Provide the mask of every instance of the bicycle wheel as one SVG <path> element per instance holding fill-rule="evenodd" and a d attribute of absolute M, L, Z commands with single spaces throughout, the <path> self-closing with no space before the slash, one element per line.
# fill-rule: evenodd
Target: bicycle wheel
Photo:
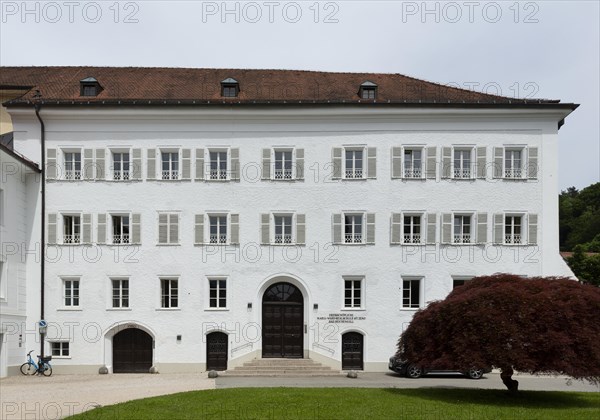
<path fill-rule="evenodd" d="M 52 368 L 49 364 L 45 363 L 43 367 L 43 375 L 46 376 L 51 376 L 52 374 Z"/>
<path fill-rule="evenodd" d="M 25 363 L 21 365 L 20 370 L 22 374 L 27 376 L 36 374 L 36 370 L 32 364 L 28 363 Z"/>

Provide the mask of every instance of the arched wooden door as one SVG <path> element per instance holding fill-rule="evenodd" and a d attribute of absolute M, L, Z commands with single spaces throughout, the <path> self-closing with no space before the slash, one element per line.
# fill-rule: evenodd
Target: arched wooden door
<path fill-rule="evenodd" d="M 348 332 L 342 335 L 342 370 L 363 370 L 364 338 L 362 334 L 355 332 Z"/>
<path fill-rule="evenodd" d="M 212 332 L 207 335 L 207 370 L 223 371 L 227 370 L 228 356 L 228 335 L 222 332 Z"/>
<path fill-rule="evenodd" d="M 112 344 L 113 352 L 113 373 L 149 373 L 149 370 L 152 365 L 153 351 L 153 340 L 151 336 L 143 330 L 135 328 L 128 328 L 114 335 Z"/>
<path fill-rule="evenodd" d="M 301 291 L 293 285 L 283 282 L 274 284 L 266 290 L 263 296 L 262 311 L 262 353 L 264 358 L 303 358 L 303 331 L 304 299 Z"/>

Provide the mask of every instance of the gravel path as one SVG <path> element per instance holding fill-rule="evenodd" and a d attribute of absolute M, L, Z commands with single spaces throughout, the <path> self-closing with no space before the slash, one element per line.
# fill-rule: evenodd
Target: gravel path
<path fill-rule="evenodd" d="M 37 377 L 14 376 L 0 379 L 0 391 L 1 419 L 57 419 L 91 409 L 99 405 L 109 405 L 136 399 L 195 390 L 214 389 L 215 385 L 214 379 L 208 379 L 205 374 L 159 374 L 155 375 L 138 374 L 99 375 L 54 375 L 50 377 Z"/>

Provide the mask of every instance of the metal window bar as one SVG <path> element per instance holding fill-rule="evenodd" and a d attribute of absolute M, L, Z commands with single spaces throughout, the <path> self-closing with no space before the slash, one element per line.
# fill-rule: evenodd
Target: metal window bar
<path fill-rule="evenodd" d="M 469 168 L 455 168 L 454 171 L 454 178 L 471 178 L 471 169 Z"/>
<path fill-rule="evenodd" d="M 129 170 L 114 170 L 113 173 L 113 180 L 129 180 L 130 178 L 130 174 Z M 163 179 L 165 179 L 164 176 L 164 172 L 168 172 L 167 171 L 163 171 Z"/>
<path fill-rule="evenodd" d="M 211 169 L 210 172 L 210 179 L 217 180 L 223 180 L 227 179 L 227 170 L 221 169 Z"/>
<path fill-rule="evenodd" d="M 123 233 L 125 234 L 117 234 L 113 235 L 113 243 L 116 244 L 129 244 L 130 242 L 130 238 L 129 234 L 127 234 Z"/>
<path fill-rule="evenodd" d="M 227 236 L 223 234 L 211 234 L 209 240 L 210 243 L 219 244 L 227 243 L 226 242 Z"/>
<path fill-rule="evenodd" d="M 165 180 L 173 180 L 178 179 L 178 171 L 176 170 L 163 170 L 162 173 L 162 179 Z"/>
<path fill-rule="evenodd" d="M 80 170 L 66 170 L 65 173 L 65 179 L 68 180 L 81 180 L 81 178 L 82 174 Z"/>
<path fill-rule="evenodd" d="M 405 234 L 404 237 L 404 243 L 421 243 L 421 235 L 419 234 Z"/>
<path fill-rule="evenodd" d="M 79 234 L 65 234 L 64 237 L 64 243 L 67 244 L 75 244 L 80 243 L 81 238 Z"/>
<path fill-rule="evenodd" d="M 274 179 L 282 180 L 283 179 L 292 179 L 292 170 L 290 169 L 275 169 L 274 174 Z"/>
<path fill-rule="evenodd" d="M 346 233 L 345 236 L 345 243 L 361 243 L 362 241 L 362 234 L 360 233 Z"/>
<path fill-rule="evenodd" d="M 274 240 L 275 244 L 291 244 L 292 242 L 292 235 L 288 234 L 276 234 Z"/>
<path fill-rule="evenodd" d="M 506 234 L 505 237 L 505 243 L 508 244 L 522 244 L 522 235 L 518 234 Z"/>
<path fill-rule="evenodd" d="M 469 234 L 455 234 L 454 237 L 454 243 L 471 243 L 471 235 Z"/>
<path fill-rule="evenodd" d="M 345 173 L 346 177 L 351 179 L 354 178 L 363 178 L 363 170 L 359 168 L 355 169 L 346 169 Z"/>
<path fill-rule="evenodd" d="M 405 167 L 404 174 L 405 178 L 421 178 L 422 176 L 422 172 L 421 167 L 415 167 L 417 166 L 413 167 Z"/>
<path fill-rule="evenodd" d="M 507 168 L 505 171 L 505 177 L 508 178 L 521 178 L 522 176 L 522 169 L 520 168 Z"/>

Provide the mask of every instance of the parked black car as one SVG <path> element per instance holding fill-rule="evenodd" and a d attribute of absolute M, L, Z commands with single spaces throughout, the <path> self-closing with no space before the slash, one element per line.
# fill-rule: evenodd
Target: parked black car
<path fill-rule="evenodd" d="M 466 371 L 447 370 L 435 369 L 429 369 L 407 361 L 405 361 L 395 357 L 391 357 L 388 364 L 389 369 L 404 376 L 411 378 L 418 378 L 427 374 L 442 374 L 453 373 L 462 374 L 472 379 L 480 379 L 484 373 L 488 373 L 491 372 L 491 368 L 474 367 Z"/>

